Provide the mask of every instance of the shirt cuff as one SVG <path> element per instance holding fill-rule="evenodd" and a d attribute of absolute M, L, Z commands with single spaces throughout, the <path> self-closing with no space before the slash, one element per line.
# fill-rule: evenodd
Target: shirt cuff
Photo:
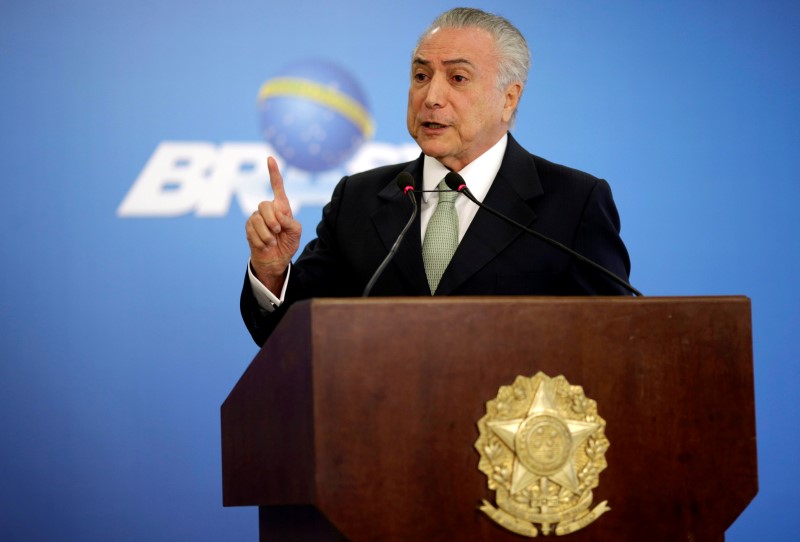
<path fill-rule="evenodd" d="M 253 272 L 250 264 L 248 261 L 247 271 L 252 291 L 260 308 L 267 312 L 272 312 L 283 303 L 285 296 L 291 270 L 291 264 L 289 267 L 279 297 L 278 297 L 259 281 Z"/>

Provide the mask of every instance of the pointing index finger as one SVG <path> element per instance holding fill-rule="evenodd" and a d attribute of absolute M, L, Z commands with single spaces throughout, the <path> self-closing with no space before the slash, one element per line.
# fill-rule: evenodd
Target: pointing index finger
<path fill-rule="evenodd" d="M 276 204 L 280 205 L 281 209 L 291 214 L 288 198 L 285 191 L 283 180 L 276 161 L 271 155 L 268 159 L 268 168 L 271 186 Z"/>

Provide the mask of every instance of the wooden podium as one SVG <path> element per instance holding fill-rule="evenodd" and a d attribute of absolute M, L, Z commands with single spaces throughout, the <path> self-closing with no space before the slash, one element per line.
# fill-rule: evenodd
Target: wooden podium
<path fill-rule="evenodd" d="M 476 423 L 486 412 L 486 403 L 519 375 L 530 377 L 541 371 L 552 377 L 561 375 L 595 401 L 610 445 L 593 501 L 607 500 L 611 510 L 583 529 L 565 537 L 565 542 L 723 541 L 725 531 L 757 493 L 757 476 L 750 305 L 745 297 L 684 298 L 473 298 L 316 299 L 293 306 L 221 407 L 222 434 L 223 500 L 225 506 L 258 505 L 261 541 L 519 541 L 525 538 L 504 529 L 479 510 L 480 501 L 495 499 L 478 464 Z"/>

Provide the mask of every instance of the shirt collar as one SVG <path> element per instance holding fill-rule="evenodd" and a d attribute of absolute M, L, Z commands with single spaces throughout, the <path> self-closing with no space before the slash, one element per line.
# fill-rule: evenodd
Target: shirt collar
<path fill-rule="evenodd" d="M 506 150 L 508 138 L 507 132 L 497 143 L 462 169 L 459 173 L 471 191 L 479 201 L 483 200 L 499 170 Z M 425 155 L 423 166 L 423 187 L 422 200 L 427 203 L 432 191 L 436 190 L 437 186 L 450 170 L 435 158 Z"/>

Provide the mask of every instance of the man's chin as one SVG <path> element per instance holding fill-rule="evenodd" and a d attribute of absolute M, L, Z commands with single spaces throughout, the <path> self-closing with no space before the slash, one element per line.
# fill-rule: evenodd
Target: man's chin
<path fill-rule="evenodd" d="M 428 156 L 438 159 L 450 155 L 452 152 L 452 146 L 448 145 L 437 138 L 418 138 L 417 142 L 423 153 Z"/>

